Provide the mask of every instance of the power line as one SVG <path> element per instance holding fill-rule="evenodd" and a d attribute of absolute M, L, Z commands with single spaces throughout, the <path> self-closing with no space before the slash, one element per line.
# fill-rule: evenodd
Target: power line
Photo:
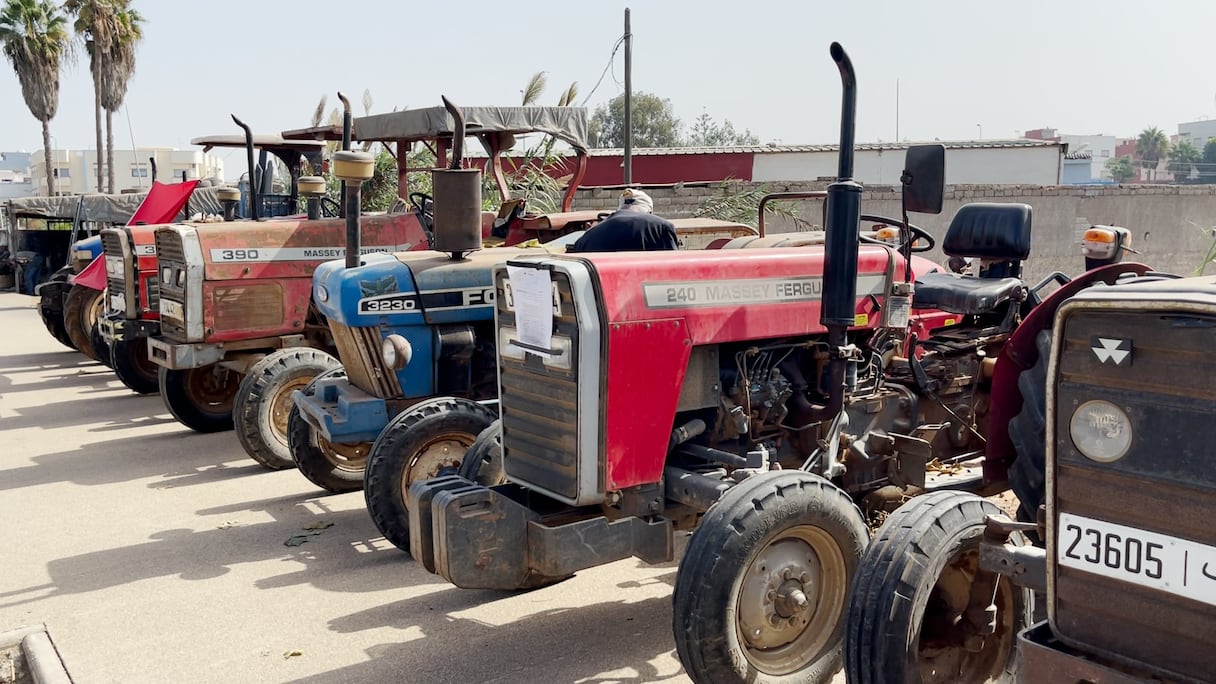
<path fill-rule="evenodd" d="M 579 106 L 585 106 L 591 97 L 601 84 L 605 76 L 612 67 L 615 56 L 619 48 L 625 42 L 625 37 L 623 34 L 614 45 L 607 64 L 606 65 L 595 85 L 580 104 Z"/>

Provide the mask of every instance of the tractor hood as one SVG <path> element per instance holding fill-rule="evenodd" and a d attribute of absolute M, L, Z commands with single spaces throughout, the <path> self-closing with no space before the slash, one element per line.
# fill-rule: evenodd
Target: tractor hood
<path fill-rule="evenodd" d="M 196 230 L 205 265 L 204 278 L 208 281 L 269 278 L 311 278 L 318 266 L 327 261 L 343 257 L 345 253 L 345 220 L 337 218 L 312 221 L 292 218 L 280 220 L 185 224 Z M 363 254 L 425 249 L 426 237 L 415 213 L 365 216 L 361 220 Z"/>
<path fill-rule="evenodd" d="M 436 324 L 493 319 L 494 291 L 491 273 L 495 264 L 525 255 L 550 253 L 544 248 L 497 247 L 481 250 L 455 261 L 446 253 L 431 251 L 391 254 L 368 254 L 360 268 L 346 269 L 343 261 L 329 261 L 316 268 L 313 297 L 322 313 L 328 318 L 350 326 Z"/>
<path fill-rule="evenodd" d="M 803 248 L 775 248 L 569 255 L 559 257 L 587 262 L 599 278 L 604 319 L 609 323 L 683 319 L 692 345 L 809 334 L 823 331 L 819 318 L 824 285 L 823 274 L 824 251 L 822 246 Z M 862 245 L 859 254 L 856 319 L 858 327 L 875 327 L 881 322 L 878 314 L 890 282 L 903 279 L 903 258 L 893 250 L 878 246 Z M 913 278 L 941 269 L 935 264 L 919 257 L 912 257 Z"/>

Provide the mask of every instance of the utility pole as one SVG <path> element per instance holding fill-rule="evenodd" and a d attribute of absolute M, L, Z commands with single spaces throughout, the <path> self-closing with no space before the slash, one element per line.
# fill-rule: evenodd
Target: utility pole
<path fill-rule="evenodd" d="M 625 185 L 630 185 L 632 181 L 632 112 L 631 108 L 632 92 L 631 68 L 632 64 L 632 39 L 630 17 L 630 9 L 625 7 L 624 16 L 624 89 L 624 141 L 623 180 Z"/>
<path fill-rule="evenodd" d="M 900 94 L 899 85 L 899 80 L 897 77 L 896 83 L 895 106 L 895 142 L 900 143 L 899 128 L 899 119 L 900 115 L 899 108 L 899 102 Z"/>

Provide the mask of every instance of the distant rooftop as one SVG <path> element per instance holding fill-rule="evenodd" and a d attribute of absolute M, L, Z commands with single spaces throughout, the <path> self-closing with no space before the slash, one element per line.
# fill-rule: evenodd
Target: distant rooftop
<path fill-rule="evenodd" d="M 22 152 L 0 152 L 0 170 L 19 171 L 25 172 L 29 170 L 30 166 L 30 153 Z"/>
<path fill-rule="evenodd" d="M 768 145 L 703 147 L 634 148 L 631 153 L 635 156 L 689 155 L 738 153 L 749 154 L 828 152 L 838 152 L 839 145 L 832 144 L 810 145 L 791 145 L 772 144 Z M 916 144 L 942 144 L 948 149 L 983 149 L 1004 148 L 1061 147 L 1065 144 L 1057 141 L 1026 139 L 993 139 L 980 140 L 859 143 L 854 146 L 857 151 L 890 151 L 904 150 Z M 622 156 L 624 151 L 620 148 L 594 148 L 589 151 L 592 156 Z"/>

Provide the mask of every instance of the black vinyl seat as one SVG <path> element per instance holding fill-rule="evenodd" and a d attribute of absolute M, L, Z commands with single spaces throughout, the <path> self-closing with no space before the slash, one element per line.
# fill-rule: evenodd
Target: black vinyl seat
<path fill-rule="evenodd" d="M 993 312 L 1010 300 L 1021 301 L 1024 289 L 1021 279 L 1021 262 L 1029 256 L 1031 229 L 1031 206 L 1023 204 L 995 203 L 973 203 L 962 206 L 952 220 L 943 243 L 943 251 L 949 256 L 977 258 L 983 260 L 979 277 L 959 275 L 950 273 L 932 273 L 923 275 L 917 280 L 914 295 L 914 306 L 918 308 L 932 308 L 962 315 L 978 315 Z"/>

